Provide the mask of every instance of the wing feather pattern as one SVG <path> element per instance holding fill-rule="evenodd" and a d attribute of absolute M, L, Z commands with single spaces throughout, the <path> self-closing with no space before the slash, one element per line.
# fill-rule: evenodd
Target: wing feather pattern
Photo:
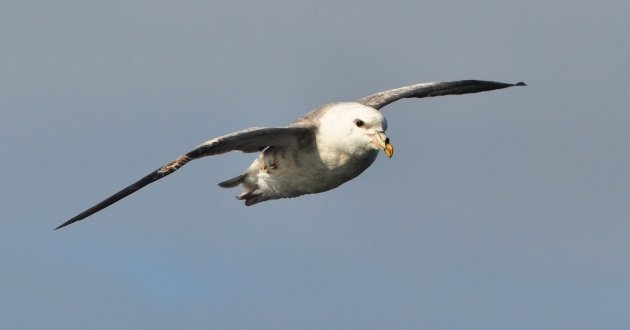
<path fill-rule="evenodd" d="M 475 80 L 460 80 L 462 81 L 440 82 L 429 82 L 406 86 L 381 92 L 370 95 L 363 98 L 357 102 L 374 108 L 378 110 L 391 103 L 403 98 L 419 98 L 448 95 L 455 95 L 473 93 L 505 88 L 515 86 L 527 86 L 522 82 L 513 84 L 489 81 Z"/>
<path fill-rule="evenodd" d="M 313 128 L 289 126 L 281 128 L 252 128 L 240 131 L 210 140 L 202 144 L 196 148 L 159 168 L 132 184 L 58 226 L 55 230 L 84 219 L 135 192 L 149 184 L 158 180 L 174 172 L 192 160 L 208 156 L 220 154 L 232 151 L 255 152 L 269 146 L 286 147 L 298 146 L 300 141 L 312 135 L 314 131 Z"/>

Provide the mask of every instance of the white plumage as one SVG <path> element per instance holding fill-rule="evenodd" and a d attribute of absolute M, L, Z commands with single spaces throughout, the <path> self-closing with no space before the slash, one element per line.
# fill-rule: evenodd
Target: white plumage
<path fill-rule="evenodd" d="M 287 146 L 270 146 L 261 151 L 258 157 L 242 175 L 218 184 L 223 187 L 230 187 L 241 184 L 245 190 L 236 198 L 244 199 L 246 205 L 252 205 L 266 200 L 293 197 L 330 190 L 355 177 L 365 170 L 376 158 L 379 149 L 384 150 L 390 156 L 393 149 L 385 135 L 386 121 L 382 114 L 373 108 L 357 103 L 334 103 L 321 108 L 302 119 L 303 127 L 313 127 L 314 135 L 310 137 L 303 137 L 303 143 L 299 143 L 297 135 L 287 136 Z"/>
<path fill-rule="evenodd" d="M 388 104 L 402 98 L 418 98 L 444 95 L 473 93 L 515 86 L 524 86 L 524 83 L 510 84 L 488 81 L 464 80 L 462 81 L 421 83 L 380 92 L 363 98 L 356 102 L 330 103 L 312 111 L 287 127 L 271 128 L 250 128 L 210 140 L 154 171 L 148 175 L 60 225 L 57 229 L 83 219 L 103 209 L 147 185 L 172 173 L 191 160 L 232 151 L 259 152 L 258 156 L 244 173 L 218 184 L 224 188 L 242 186 L 243 190 L 237 197 L 247 205 L 251 205 L 268 200 L 295 197 L 306 194 L 323 192 L 335 188 L 359 175 L 372 164 L 381 150 L 390 158 L 393 153 L 393 147 L 386 136 L 387 122 L 379 110 Z"/>

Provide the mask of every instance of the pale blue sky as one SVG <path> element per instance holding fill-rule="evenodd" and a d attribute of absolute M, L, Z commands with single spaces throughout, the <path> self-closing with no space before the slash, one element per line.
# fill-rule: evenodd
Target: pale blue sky
<path fill-rule="evenodd" d="M 304 4 L 288 1 L 211 3 L 204 1 L 3 1 L 0 12 L 0 152 L 4 164 L 0 176 L 0 329 L 617 329 L 630 327 L 630 101 L 630 4 L 626 1 L 535 1 L 321 1 Z M 236 153 L 198 161 L 84 221 L 55 232 L 53 227 L 205 140 L 246 127 L 283 125 L 326 102 L 354 100 L 378 91 L 421 81 L 477 79 L 526 83 L 530 86 L 472 95 L 400 101 L 384 109 L 396 153 L 391 160 L 381 156 L 361 177 L 327 193 L 245 207 L 232 197 L 239 191 L 218 188 L 215 184 L 242 172 L 254 156 Z"/>

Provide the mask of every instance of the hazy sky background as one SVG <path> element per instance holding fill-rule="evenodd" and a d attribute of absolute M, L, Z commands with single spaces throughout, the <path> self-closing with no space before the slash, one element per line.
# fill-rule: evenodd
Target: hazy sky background
<path fill-rule="evenodd" d="M 254 2 L 168 1 L 2 1 L 0 13 L 0 220 L 0 329 L 617 329 L 630 328 L 630 3 L 626 1 L 529 1 L 319 1 L 306 4 L 289 1 Z M 351 101 L 375 92 L 421 81 L 482 79 L 509 82 L 525 81 L 530 86 L 471 95 L 400 101 L 384 109 L 396 153 L 391 160 L 382 156 L 357 179 L 327 193 L 246 206 L 233 198 L 239 191 L 217 188 L 216 183 L 241 173 L 254 156 L 237 153 L 198 161 L 84 221 L 55 232 L 52 228 L 202 142 L 250 126 L 283 126 L 315 107 L 331 101 Z"/>

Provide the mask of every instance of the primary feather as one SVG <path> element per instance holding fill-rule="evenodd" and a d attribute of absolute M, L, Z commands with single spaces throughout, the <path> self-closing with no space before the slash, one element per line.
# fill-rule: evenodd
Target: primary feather
<path fill-rule="evenodd" d="M 315 109 L 286 127 L 270 128 L 251 128 L 212 139 L 170 162 L 55 228 L 58 229 L 86 218 L 146 186 L 174 172 L 192 160 L 233 151 L 259 152 L 258 156 L 245 172 L 231 179 L 218 183 L 222 187 L 228 188 L 241 185 L 244 189 L 237 197 L 248 206 L 268 200 L 295 197 L 306 194 L 323 192 L 335 188 L 359 175 L 372 164 L 381 149 L 390 158 L 394 149 L 385 134 L 387 127 L 386 118 L 377 110 L 401 98 L 419 98 L 445 95 L 474 93 L 516 86 L 525 86 L 523 82 L 515 84 L 475 80 L 461 80 L 463 81 L 421 83 L 380 92 L 363 98 L 355 102 L 331 103 Z"/>

